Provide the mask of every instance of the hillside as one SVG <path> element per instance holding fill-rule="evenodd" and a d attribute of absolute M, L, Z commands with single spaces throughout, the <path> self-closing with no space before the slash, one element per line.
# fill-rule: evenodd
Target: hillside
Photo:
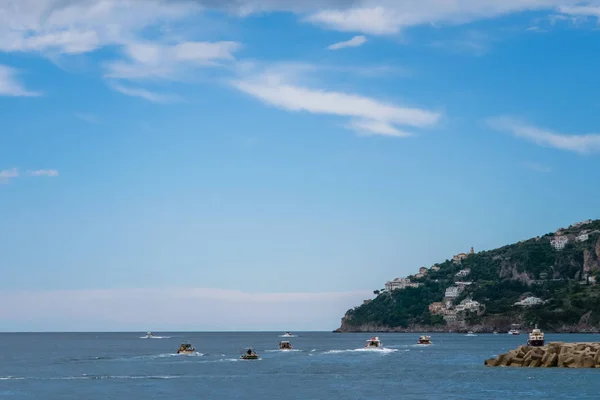
<path fill-rule="evenodd" d="M 600 332 L 600 220 L 589 220 L 548 234 L 492 250 L 456 255 L 451 259 L 427 268 L 421 268 L 417 274 L 387 282 L 388 290 L 375 290 L 376 298 L 348 311 L 344 317 L 338 332 L 377 331 L 505 331 L 513 324 L 520 324 L 524 329 L 535 324 L 547 331 L 582 332 Z"/>

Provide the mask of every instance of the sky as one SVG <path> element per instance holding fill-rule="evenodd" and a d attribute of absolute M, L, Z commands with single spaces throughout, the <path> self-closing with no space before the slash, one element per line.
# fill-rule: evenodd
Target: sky
<path fill-rule="evenodd" d="M 395 277 L 405 276 L 464 251 L 491 249 L 599 216 L 600 102 L 597 91 L 600 84 L 600 1 L 538 0 L 308 0 L 293 2 L 286 0 L 78 0 L 0 0 L 0 331 L 328 330 L 337 328 L 343 314 Z"/>

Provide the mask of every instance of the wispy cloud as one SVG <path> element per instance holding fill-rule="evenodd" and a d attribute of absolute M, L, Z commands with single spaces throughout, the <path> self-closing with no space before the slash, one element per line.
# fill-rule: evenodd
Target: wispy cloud
<path fill-rule="evenodd" d="M 589 17 L 600 18 L 600 6 L 588 5 L 566 5 L 558 7 L 558 11 L 563 14 L 571 16 L 582 17 Z"/>
<path fill-rule="evenodd" d="M 0 321 L 11 321 L 15 326 L 1 328 L 6 329 L 55 330 L 95 331 L 118 330 L 193 330 L 329 330 L 338 326 L 340 318 L 347 309 L 357 304 L 363 299 L 373 297 L 370 291 L 311 293 L 254 293 L 230 290 L 203 288 L 163 288 L 159 289 L 120 289 L 53 291 L 0 291 L 0 303 L 15 305 L 11 307 L 0 307 Z M 35 320 L 35 327 L 29 324 Z"/>
<path fill-rule="evenodd" d="M 600 152 L 600 134 L 569 135 L 557 133 L 530 125 L 508 117 L 495 117 L 487 120 L 488 125 L 494 129 L 512 134 L 514 136 L 528 140 L 541 146 L 549 147 L 585 154 Z"/>
<path fill-rule="evenodd" d="M 533 171 L 543 173 L 548 173 L 552 172 L 552 168 L 546 165 L 538 163 L 532 162 L 525 162 L 521 164 L 523 165 L 522 166 Z"/>
<path fill-rule="evenodd" d="M 37 177 L 43 176 L 52 177 L 58 177 L 60 173 L 56 170 L 52 169 L 42 169 L 40 170 L 35 170 L 29 171 L 26 173 L 30 176 Z"/>
<path fill-rule="evenodd" d="M 19 177 L 19 172 L 17 168 L 16 167 L 14 168 L 0 170 L 0 184 L 5 184 L 9 182 L 12 179 Z"/>
<path fill-rule="evenodd" d="M 18 71 L 14 69 L 4 65 L 0 65 L 0 96 L 39 96 L 40 93 L 27 90 L 22 84 L 18 81 L 17 76 Z"/>
<path fill-rule="evenodd" d="M 115 83 L 110 83 L 110 87 L 114 90 L 125 95 L 135 97 L 139 97 L 146 100 L 157 103 L 172 103 L 177 102 L 181 100 L 179 96 L 168 94 L 161 94 L 150 91 L 142 88 L 138 88 L 126 87 L 122 85 Z"/>
<path fill-rule="evenodd" d="M 343 10 L 325 10 L 319 11 L 307 17 L 307 21 L 330 28 L 347 32 L 360 32 L 377 35 L 398 33 L 401 28 L 393 11 L 378 6 L 370 8 L 354 8 Z"/>
<path fill-rule="evenodd" d="M 174 45 L 165 45 L 146 43 L 131 43 L 125 46 L 125 51 L 128 61 L 116 61 L 107 64 L 105 77 L 116 79 L 180 79 L 195 68 L 220 66 L 220 62 L 232 61 L 236 60 L 233 54 L 241 48 L 241 44 L 233 41 L 222 41 L 220 42 L 184 42 Z"/>
<path fill-rule="evenodd" d="M 351 118 L 350 127 L 375 134 L 393 136 L 407 136 L 395 126 L 409 126 L 415 128 L 424 128 L 434 126 L 440 118 L 440 113 L 419 108 L 398 106 L 357 94 L 347 93 L 330 90 L 313 88 L 296 84 L 294 80 L 273 71 L 269 71 L 258 75 L 236 80 L 231 83 L 237 89 L 273 106 L 290 111 L 298 112 L 302 111 L 312 113 L 346 117 Z"/>
<path fill-rule="evenodd" d="M 337 50 L 350 47 L 358 47 L 367 42 L 366 36 L 360 35 L 359 36 L 355 36 L 349 40 L 336 43 L 329 46 L 328 47 L 329 50 Z"/>

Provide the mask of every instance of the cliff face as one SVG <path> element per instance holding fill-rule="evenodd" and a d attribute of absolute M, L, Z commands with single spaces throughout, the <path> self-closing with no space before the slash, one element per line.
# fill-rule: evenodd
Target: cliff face
<path fill-rule="evenodd" d="M 370 302 L 349 310 L 344 317 L 338 332 L 369 332 L 472 331 L 487 332 L 509 330 L 511 324 L 521 324 L 525 327 L 535 324 L 548 331 L 567 332 L 600 332 L 600 285 L 595 285 L 594 281 L 597 277 L 600 284 L 600 219 L 563 229 L 554 234 L 549 234 L 496 249 L 469 255 L 460 262 L 446 261 L 438 264 L 421 277 L 409 276 L 419 287 L 383 292 Z M 456 285 L 455 281 L 469 281 L 469 285 L 462 285 L 459 298 L 445 299 L 445 289 Z M 449 300 L 453 304 L 435 315 L 429 312 L 429 304 Z M 514 305 L 527 297 L 538 297 L 544 303 L 529 307 Z M 466 311 L 456 306 L 467 299 L 474 300 L 480 304 L 477 309 Z M 560 236 L 567 237 L 568 241 L 563 249 L 555 249 L 550 242 Z M 465 277 L 455 276 L 460 270 L 469 271 Z"/>

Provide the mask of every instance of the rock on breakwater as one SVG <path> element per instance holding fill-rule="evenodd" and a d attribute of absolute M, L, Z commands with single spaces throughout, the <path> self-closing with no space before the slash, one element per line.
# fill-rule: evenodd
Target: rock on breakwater
<path fill-rule="evenodd" d="M 545 346 L 540 347 L 526 346 L 520 346 L 519 348 L 500 355 L 496 358 L 490 358 L 483 363 L 487 366 L 536 367 L 588 368 L 600 368 L 600 343 L 592 342 L 573 343 L 553 342 Z"/>

